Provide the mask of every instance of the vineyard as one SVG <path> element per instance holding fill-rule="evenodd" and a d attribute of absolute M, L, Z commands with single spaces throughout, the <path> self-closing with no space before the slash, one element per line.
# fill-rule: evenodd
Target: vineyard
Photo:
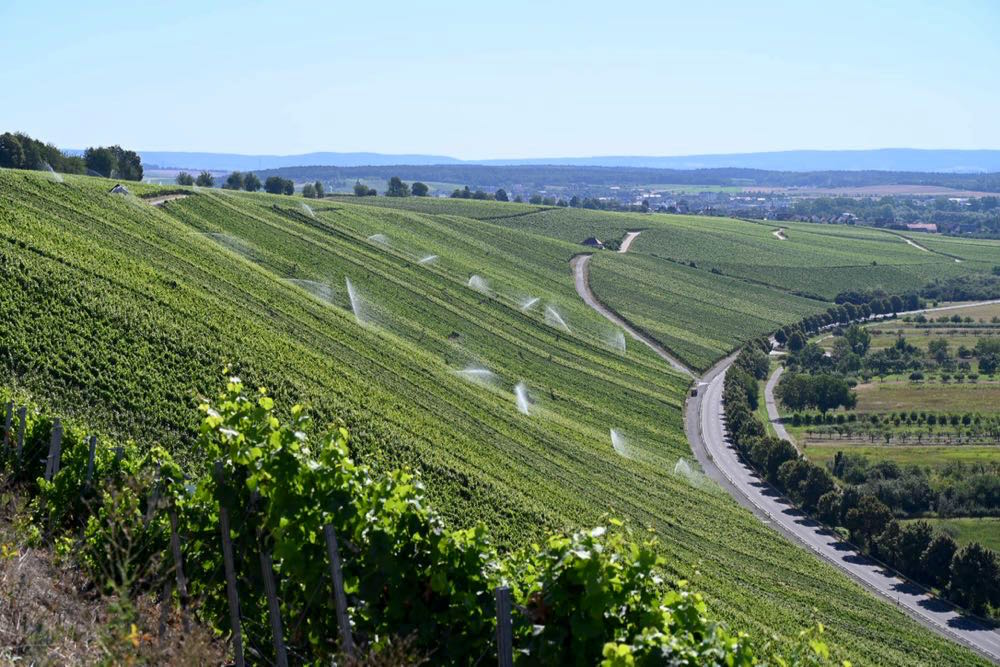
<path fill-rule="evenodd" d="M 108 195 L 112 182 L 77 176 L 56 183 L 42 174 L 0 171 L 0 380 L 14 392 L 99 430 L 102 436 L 161 446 L 187 471 L 203 464 L 195 406 L 214 393 L 220 369 L 227 364 L 250 386 L 267 386 L 277 406 L 306 403 L 320 424 L 340 419 L 351 433 L 350 454 L 377 472 L 408 466 L 420 471 L 429 497 L 447 525 L 466 529 L 482 521 L 501 549 L 521 548 L 549 532 L 598 524 L 607 512 L 654 531 L 665 572 L 704 591 L 710 613 L 755 635 L 794 636 L 814 619 L 823 623 L 835 655 L 859 662 L 895 664 L 971 662 L 970 654 L 937 637 L 864 592 L 862 588 L 776 535 L 695 472 L 680 418 L 688 383 L 641 345 L 622 345 L 615 329 L 576 298 L 568 263 L 582 238 L 655 225 L 635 241 L 636 257 L 599 253 L 591 270 L 596 292 L 691 363 L 702 366 L 749 338 L 830 305 L 785 293 L 810 272 L 809 261 L 832 250 L 804 251 L 780 289 L 710 272 L 701 263 L 742 246 L 733 221 L 710 221 L 729 233 L 696 241 L 693 221 L 662 216 L 624 216 L 480 202 L 355 203 L 345 199 L 317 201 L 310 210 L 291 198 L 193 189 L 191 196 L 151 208 L 140 196 L 161 190 L 137 184 L 132 197 Z M 895 278 L 914 287 L 929 265 L 900 261 Z M 652 257 L 667 248 L 695 258 L 696 268 Z M 630 303 L 628 286 L 640 285 L 657 299 Z M 898 241 L 884 257 L 909 256 L 912 248 Z M 800 231 L 793 225 L 780 249 L 787 251 Z M 946 264 L 949 271 L 974 269 L 972 261 Z M 769 274 L 764 261 L 741 273 Z M 767 227 L 749 235 L 774 240 Z M 859 242 L 881 250 L 882 241 Z M 620 435 L 617 452 L 609 432 Z"/>

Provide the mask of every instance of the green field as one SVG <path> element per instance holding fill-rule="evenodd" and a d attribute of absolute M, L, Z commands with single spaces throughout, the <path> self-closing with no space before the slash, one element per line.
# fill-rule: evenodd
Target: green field
<path fill-rule="evenodd" d="M 973 412 L 992 413 L 1000 409 L 1000 383 L 983 381 L 957 383 L 925 382 L 917 383 L 902 380 L 894 382 L 883 382 L 875 381 L 865 384 L 859 384 L 856 388 L 858 398 L 857 411 L 861 413 L 906 410 L 929 410 L 947 412 Z"/>
<path fill-rule="evenodd" d="M 977 463 L 1000 463 L 1000 446 L 975 446 L 891 445 L 861 445 L 846 443 L 829 442 L 820 444 L 810 442 L 805 448 L 805 454 L 814 462 L 823 464 L 832 461 L 838 451 L 866 456 L 874 461 L 892 461 L 901 465 L 917 465 L 922 467 L 939 468 L 951 463 L 959 462 L 968 464 Z"/>
<path fill-rule="evenodd" d="M 935 529 L 946 533 L 952 536 L 961 547 L 972 542 L 978 542 L 984 546 L 1000 553 L 1000 518 L 994 517 L 962 517 L 944 519 L 932 518 L 922 519 L 932 525 Z"/>
<path fill-rule="evenodd" d="M 836 654 L 860 664 L 943 664 L 976 662 L 972 654 L 929 632 L 756 520 L 720 490 L 671 473 L 679 460 L 692 460 L 680 419 L 687 383 L 639 344 L 618 350 L 611 326 L 577 300 L 568 261 L 580 248 L 575 242 L 601 228 L 609 233 L 642 225 L 692 227 L 697 220 L 604 214 L 492 203 L 424 200 L 355 203 L 346 198 L 313 202 L 310 213 L 298 198 L 203 190 L 155 209 L 137 198 L 107 195 L 112 181 L 71 176 L 59 184 L 37 173 L 3 170 L 0 181 L 0 381 L 58 411 L 101 428 L 103 433 L 163 444 L 190 458 L 198 397 L 216 393 L 224 364 L 251 384 L 267 385 L 280 406 L 303 400 L 323 421 L 341 417 L 351 431 L 353 454 L 378 468 L 408 464 L 421 470 L 436 507 L 456 526 L 483 520 L 502 547 L 516 547 L 550 529 L 595 524 L 607 511 L 653 529 L 672 572 L 704 590 L 716 615 L 758 636 L 795 634 L 814 618 L 826 624 Z M 600 253 L 591 269 L 596 292 L 701 367 L 743 340 L 826 305 L 762 285 L 646 256 Z M 523 381 L 533 404 L 527 416 L 518 410 L 512 389 Z M 625 433 L 629 457 L 612 450 L 608 428 Z M 479 382 L 457 372 L 470 367 L 489 369 L 496 378 Z M 350 309 L 347 278 L 360 295 L 361 324 Z M 655 296 L 631 302 L 623 280 Z M 744 222 L 710 221 L 738 237 Z M 485 280 L 486 292 L 469 287 L 472 275 Z M 528 297 L 540 299 L 525 313 L 520 306 Z M 155 186 L 135 185 L 134 193 L 155 192 Z M 544 315 L 550 306 L 567 326 Z"/>

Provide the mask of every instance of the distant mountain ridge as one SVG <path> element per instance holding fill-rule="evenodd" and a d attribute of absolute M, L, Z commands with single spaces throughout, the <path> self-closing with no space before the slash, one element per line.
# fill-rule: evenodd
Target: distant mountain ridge
<path fill-rule="evenodd" d="M 294 155 L 247 155 L 227 153 L 157 151 L 138 151 L 145 164 L 168 168 L 231 170 L 260 170 L 302 166 L 335 166 L 339 167 L 405 165 L 493 165 L 498 166 L 545 165 L 674 169 L 740 168 L 782 171 L 892 171 L 956 173 L 1000 172 L 1000 150 L 967 150 L 887 148 L 867 150 L 808 150 L 675 156 L 612 156 L 463 160 L 447 156 L 422 154 L 386 154 L 370 152 L 317 152 Z M 80 150 L 68 150 L 75 155 Z"/>
<path fill-rule="evenodd" d="M 483 160 L 481 164 L 515 165 L 520 164 L 542 164 L 588 166 L 635 167 L 687 170 L 718 168 L 741 168 L 777 171 L 896 171 L 950 173 L 969 173 L 992 172 L 1000 170 L 1000 150 L 968 150 L 887 148 L 867 150 L 803 150 L 726 154 L 711 154 L 665 157 L 613 156 L 583 158 L 557 158 L 510 160 Z"/>

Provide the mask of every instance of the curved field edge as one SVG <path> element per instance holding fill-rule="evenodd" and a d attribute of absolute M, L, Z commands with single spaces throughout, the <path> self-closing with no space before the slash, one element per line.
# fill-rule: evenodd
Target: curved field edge
<path fill-rule="evenodd" d="M 692 476 L 672 473 L 677 462 L 691 456 L 680 422 L 686 380 L 666 371 L 652 354 L 630 345 L 624 356 L 597 341 L 601 317 L 572 310 L 575 296 L 568 264 L 574 245 L 467 218 L 406 211 L 375 218 L 371 208 L 338 203 L 310 218 L 289 198 L 205 192 L 158 207 L 106 194 L 111 182 L 77 177 L 55 184 L 38 175 L 0 171 L 0 371 L 4 383 L 116 435 L 165 444 L 188 457 L 197 397 L 210 394 L 226 361 L 250 383 L 267 385 L 282 402 L 306 401 L 323 421 L 342 417 L 353 432 L 356 455 L 377 467 L 411 465 L 421 469 L 435 502 L 457 526 L 483 519 L 504 546 L 516 546 L 550 528 L 587 525 L 609 512 L 655 530 L 673 574 L 693 580 L 722 619 L 758 634 L 792 634 L 809 624 L 811 612 L 828 627 L 837 653 L 860 663 L 937 664 L 971 661 L 970 654 L 932 635 L 762 526 L 722 492 Z M 376 308 L 373 323 L 361 327 L 345 307 L 343 290 L 327 299 L 290 279 L 337 284 L 350 274 Z M 572 334 L 547 325 L 540 313 L 521 313 L 513 298 L 522 286 L 537 287 L 569 316 Z M 446 259 L 451 247 L 465 249 L 429 268 L 393 247 L 368 240 L 375 227 L 390 238 L 412 238 Z M 471 383 L 453 372 L 475 361 L 491 368 L 499 378 L 497 386 Z M 537 407 L 529 417 L 519 414 L 511 389 L 525 380 Z M 466 283 L 472 267 L 497 277 L 490 296 L 470 289 Z M 607 428 L 620 428 L 630 442 L 630 459 L 613 452 Z M 510 296 L 499 277 L 519 272 L 512 246 L 531 275 L 514 280 Z"/>

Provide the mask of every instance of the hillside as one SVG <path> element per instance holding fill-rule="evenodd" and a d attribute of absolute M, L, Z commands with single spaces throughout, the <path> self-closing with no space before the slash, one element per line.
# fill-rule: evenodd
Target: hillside
<path fill-rule="evenodd" d="M 138 198 L 109 195 L 110 181 L 75 176 L 58 183 L 39 173 L 0 171 L 0 376 L 4 383 L 114 434 L 164 444 L 190 458 L 197 396 L 214 394 L 224 363 L 252 384 L 269 386 L 278 404 L 309 403 L 324 420 L 345 419 L 357 457 L 379 468 L 406 463 L 419 468 L 438 507 L 458 526 L 482 519 L 505 547 L 521 544 L 550 527 L 577 527 L 610 512 L 655 530 L 674 574 L 691 579 L 706 592 L 717 615 L 755 633 L 791 635 L 807 625 L 814 608 L 838 654 L 859 664 L 972 664 L 975 658 L 874 599 L 856 584 L 773 533 L 697 473 L 680 422 L 687 384 L 643 347 L 627 343 L 623 354 L 615 330 L 576 298 L 568 263 L 587 235 L 615 238 L 627 228 L 648 227 L 633 246 L 639 257 L 599 253 L 592 272 L 597 293 L 648 328 L 691 363 L 701 367 L 746 339 L 830 304 L 793 294 L 820 262 L 834 278 L 807 283 L 809 290 L 830 299 L 834 286 L 860 283 L 915 287 L 935 276 L 974 270 L 980 264 L 932 257 L 903 243 L 860 238 L 802 237 L 801 246 L 775 239 L 768 228 L 720 220 L 706 240 L 694 219 L 564 212 L 491 203 L 404 202 L 325 200 L 303 209 L 300 199 L 215 191 L 193 192 L 155 208 Z M 877 265 L 843 265 L 848 243 L 877 256 Z M 629 284 L 671 293 L 665 301 L 630 300 Z M 612 447 L 609 428 L 625 435 L 624 457 Z M 514 386 L 523 382 L 530 404 L 518 406 Z M 469 369 L 488 369 L 496 378 L 462 372 Z M 157 189 L 139 185 L 133 190 L 140 195 Z M 774 271 L 789 257 L 789 272 Z M 715 262 L 725 276 L 705 270 Z"/>

